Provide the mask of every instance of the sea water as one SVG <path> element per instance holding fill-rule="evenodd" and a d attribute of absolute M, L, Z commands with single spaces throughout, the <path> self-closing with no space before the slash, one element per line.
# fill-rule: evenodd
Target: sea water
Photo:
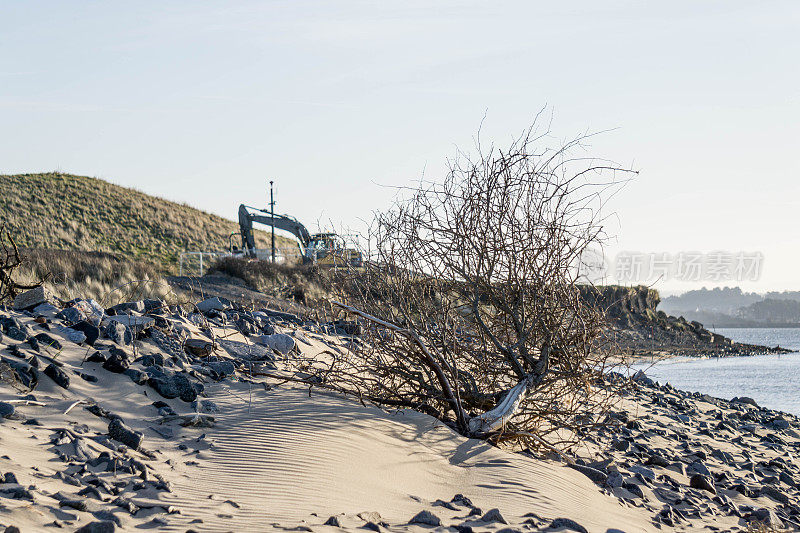
<path fill-rule="evenodd" d="M 736 396 L 752 397 L 760 405 L 800 416 L 800 328 L 718 328 L 714 331 L 739 342 L 770 346 L 778 345 L 795 351 L 789 354 L 715 358 L 677 358 L 665 360 L 654 364 L 637 364 L 635 368 L 644 370 L 647 376 L 661 383 L 667 382 L 679 389 L 704 393 L 721 398 L 730 399 Z"/>

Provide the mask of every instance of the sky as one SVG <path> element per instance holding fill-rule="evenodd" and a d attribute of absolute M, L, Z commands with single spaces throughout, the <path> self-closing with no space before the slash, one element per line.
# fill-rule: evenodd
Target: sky
<path fill-rule="evenodd" d="M 739 1 L 431 2 L 287 1 L 187 2 L 0 2 L 0 173 L 58 171 L 93 176 L 235 219 L 239 203 L 265 207 L 269 180 L 276 181 L 276 211 L 296 216 L 314 231 L 331 227 L 361 230 L 374 211 L 389 207 L 398 187 L 441 178 L 457 148 L 470 151 L 480 126 L 482 142 L 504 145 L 526 128 L 542 108 L 551 116 L 554 142 L 588 132 L 604 132 L 593 137 L 587 152 L 638 170 L 640 174 L 609 202 L 614 238 L 605 249 L 610 275 L 628 284 L 633 263 L 647 270 L 653 253 L 674 267 L 647 281 L 667 294 L 704 286 L 737 285 L 752 291 L 800 289 L 800 68 L 800 3 L 793 1 Z M 742 280 L 685 271 L 679 280 L 678 257 L 701 257 L 704 265 L 724 256 L 728 267 L 746 257 L 759 264 Z"/>

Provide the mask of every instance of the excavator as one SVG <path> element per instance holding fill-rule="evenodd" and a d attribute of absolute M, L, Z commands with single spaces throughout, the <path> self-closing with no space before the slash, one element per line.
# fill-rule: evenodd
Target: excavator
<path fill-rule="evenodd" d="M 311 234 L 304 225 L 295 218 L 287 215 L 275 215 L 265 210 L 259 209 L 241 204 L 238 212 L 243 253 L 250 257 L 256 257 L 253 224 L 255 222 L 286 231 L 294 235 L 299 241 L 304 264 L 314 264 L 322 266 L 340 266 L 349 265 L 357 267 L 362 266 L 363 260 L 362 254 L 357 250 L 347 247 L 344 238 L 334 233 L 325 233 Z"/>

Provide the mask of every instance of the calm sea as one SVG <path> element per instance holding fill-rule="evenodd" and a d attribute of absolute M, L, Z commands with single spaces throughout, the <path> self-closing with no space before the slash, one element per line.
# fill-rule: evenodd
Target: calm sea
<path fill-rule="evenodd" d="M 668 382 L 679 389 L 704 393 L 717 397 L 728 399 L 738 396 L 753 397 L 761 406 L 800 415 L 800 328 L 716 328 L 716 332 L 739 342 L 772 346 L 779 345 L 796 351 L 785 355 L 764 355 L 760 356 L 698 359 L 677 358 L 653 364 L 636 365 L 636 369 L 641 367 L 649 377 L 662 383 Z"/>

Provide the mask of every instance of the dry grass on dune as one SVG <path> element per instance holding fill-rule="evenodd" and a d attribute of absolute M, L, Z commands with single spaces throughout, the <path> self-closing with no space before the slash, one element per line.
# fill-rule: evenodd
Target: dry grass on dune
<path fill-rule="evenodd" d="M 149 298 L 174 299 L 175 295 L 169 285 L 163 278 L 163 269 L 146 261 L 130 259 L 113 254 L 101 252 L 89 252 L 43 249 L 25 249 L 21 251 L 23 258 L 23 264 L 15 274 L 15 279 L 23 283 L 33 283 L 42 279 L 46 280 L 44 285 L 63 301 L 75 298 L 92 298 L 105 305 L 113 305 L 120 302 Z"/>
<path fill-rule="evenodd" d="M 240 258 L 224 258 L 219 260 L 209 269 L 209 273 L 222 273 L 243 280 L 250 289 L 279 298 L 291 300 L 304 305 L 312 305 L 327 295 L 325 272 L 319 268 L 308 265 L 290 265 L 274 264 L 267 261 L 257 261 Z"/>
<path fill-rule="evenodd" d="M 123 254 L 173 268 L 181 251 L 216 251 L 228 249 L 231 234 L 240 231 L 236 222 L 191 207 L 148 195 L 142 192 L 112 184 L 99 179 L 58 173 L 41 173 L 37 174 L 0 175 L 0 216 L 21 247 L 75 250 L 90 250 Z M 257 248 L 267 248 L 270 239 L 265 231 L 256 231 Z M 295 242 L 290 239 L 277 237 L 280 245 L 297 247 Z M 231 218 L 237 214 L 232 210 Z"/>

